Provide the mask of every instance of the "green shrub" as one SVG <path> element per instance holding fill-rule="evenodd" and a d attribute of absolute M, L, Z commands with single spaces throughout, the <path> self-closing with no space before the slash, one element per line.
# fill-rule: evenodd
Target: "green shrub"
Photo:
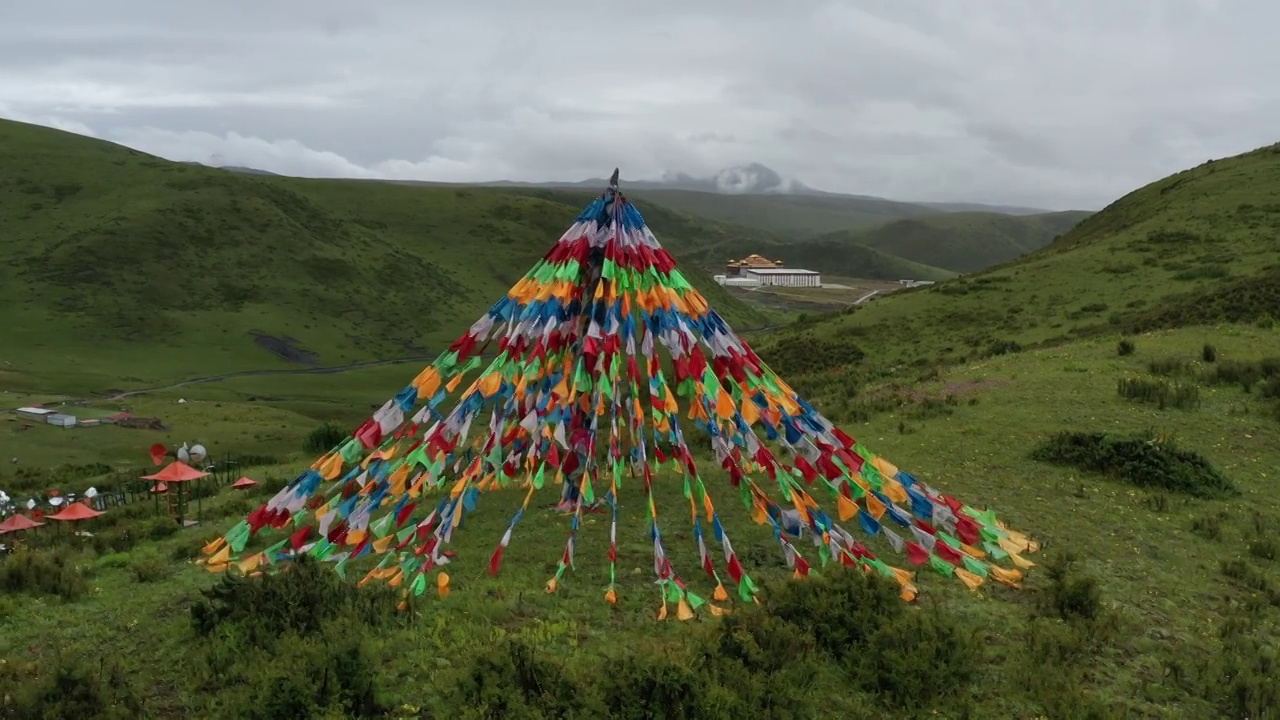
<path fill-rule="evenodd" d="M 1214 363 L 1217 359 L 1217 352 L 1215 346 L 1207 343 L 1203 346 L 1201 356 L 1203 361 L 1206 363 Z"/>
<path fill-rule="evenodd" d="M 1091 621 L 1096 619 L 1102 614 L 1101 587 L 1096 577 L 1079 573 L 1076 559 L 1072 554 L 1068 553 L 1056 557 L 1043 566 L 1051 583 L 1042 597 L 1043 609 L 1049 614 L 1063 620 L 1080 620 Z"/>
<path fill-rule="evenodd" d="M 1248 361 L 1226 360 L 1216 363 L 1212 371 L 1206 375 L 1205 379 L 1210 382 L 1223 385 L 1240 385 L 1247 393 L 1259 382 L 1280 376 L 1280 358 L 1267 358 L 1257 361 Z"/>
<path fill-rule="evenodd" d="M 256 579 L 225 573 L 217 584 L 205 591 L 190 609 L 193 626 L 198 635 L 208 636 L 222 626 L 237 626 L 251 644 L 265 645 L 289 632 L 305 636 L 320 633 L 325 620 L 350 612 L 372 627 L 396 617 L 398 600 L 394 590 L 383 583 L 360 588 L 340 578 L 337 574 L 304 554 L 279 573 L 266 574 Z"/>
<path fill-rule="evenodd" d="M 1104 475 L 1141 487 L 1157 488 L 1203 498 L 1232 496 L 1240 494 L 1233 484 L 1215 467 L 1199 454 L 1178 448 L 1172 441 L 1153 438 L 1114 439 L 1103 433 L 1061 432 L 1050 437 L 1033 450 L 1031 457 L 1036 460 Z"/>
<path fill-rule="evenodd" d="M 349 434 L 342 426 L 332 422 L 326 422 L 310 432 L 304 442 L 304 450 L 317 455 L 328 452 L 346 440 Z"/>
<path fill-rule="evenodd" d="M 150 583 L 160 581 L 172 575 L 172 564 L 154 555 L 148 554 L 135 559 L 128 566 L 129 573 L 138 583 Z"/>
<path fill-rule="evenodd" d="M 1219 540 L 1222 536 L 1222 522 L 1225 518 L 1225 513 L 1219 512 L 1205 515 L 1193 518 L 1191 525 L 1192 532 L 1206 539 L 1213 540 Z"/>
<path fill-rule="evenodd" d="M 75 600 L 89 590 L 85 575 L 78 563 L 79 558 L 66 549 L 50 550 L 37 550 L 21 546 L 0 564 L 0 587 L 7 593 L 21 592 L 39 596 L 52 595 L 64 600 Z"/>
<path fill-rule="evenodd" d="M 852 685 L 878 698 L 884 706 L 894 708 L 922 708 L 935 704 L 970 680 L 980 654 L 980 646 L 972 631 L 950 615 L 935 608 L 912 608 L 901 601 L 897 584 L 875 574 L 837 570 L 826 575 L 773 588 L 763 609 L 772 616 L 812 635 L 818 650 L 842 665 Z"/>
<path fill-rule="evenodd" d="M 1165 357 L 1150 360 L 1147 365 L 1149 372 L 1154 375 L 1161 376 L 1172 376 L 1186 373 L 1190 368 L 1190 363 L 1184 359 L 1173 357 Z"/>
<path fill-rule="evenodd" d="M 0 682 L 5 687 L 0 692 L 0 716 L 17 720 L 33 720 L 82 718 L 100 720 L 130 720 L 144 716 L 142 700 L 129 675 L 114 663 L 103 664 L 96 668 L 83 661 L 60 658 L 53 661 L 54 667 L 22 682 L 11 682 L 0 671 Z"/>
<path fill-rule="evenodd" d="M 1121 378 L 1117 383 L 1117 393 L 1121 398 L 1157 405 L 1161 410 L 1170 408 L 1183 409 L 1194 409 L 1200 405 L 1199 386 L 1185 383 L 1171 383 L 1167 381 L 1142 378 Z"/>
<path fill-rule="evenodd" d="M 219 680 L 210 684 L 220 716 L 260 720 L 330 717 L 364 718 L 382 717 L 386 709 L 376 682 L 378 667 L 366 640 L 336 622 L 320 634 L 306 637 L 288 634 L 270 651 L 257 648 L 242 648 L 212 673 Z"/>
<path fill-rule="evenodd" d="M 1269 561 L 1273 561 L 1280 557 L 1280 544 L 1272 537 L 1261 537 L 1249 541 L 1248 546 L 1248 551 L 1250 555 L 1256 558 Z"/>
<path fill-rule="evenodd" d="M 594 699 L 590 695 L 596 688 L 575 682 L 565 662 L 547 652 L 541 652 L 523 641 L 508 639 L 479 652 L 472 660 L 456 690 L 463 707 L 467 707 L 478 717 L 566 718 L 582 715 L 583 705 L 590 705 Z"/>
<path fill-rule="evenodd" d="M 1133 354 L 1136 348 L 1133 341 L 1126 339 L 1121 339 L 1117 345 L 1117 354 L 1120 356 L 1128 356 Z"/>

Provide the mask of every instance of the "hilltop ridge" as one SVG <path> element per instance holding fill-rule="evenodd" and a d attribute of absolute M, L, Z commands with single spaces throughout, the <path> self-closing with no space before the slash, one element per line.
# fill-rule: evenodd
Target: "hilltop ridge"
<path fill-rule="evenodd" d="M 814 363 L 812 345 L 805 366 L 810 375 L 854 370 L 866 378 L 904 375 L 938 363 L 957 363 L 1037 345 L 1060 343 L 1081 336 L 1134 332 L 1220 322 L 1267 322 L 1280 317 L 1280 204 L 1280 145 L 1271 145 L 1230 158 L 1210 162 L 1150 184 L 1124 196 L 1044 248 L 995 268 L 926 288 L 905 290 L 836 315 L 819 318 L 770 338 L 762 352 L 785 358 L 808 337 L 836 343 L 827 359 Z"/>

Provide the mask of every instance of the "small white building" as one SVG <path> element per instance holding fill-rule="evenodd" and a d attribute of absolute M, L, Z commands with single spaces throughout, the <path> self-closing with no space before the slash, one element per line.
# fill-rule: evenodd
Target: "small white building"
<path fill-rule="evenodd" d="M 47 423 L 56 427 L 67 428 L 75 427 L 78 419 L 74 416 L 58 413 L 54 413 L 47 416 Z"/>
<path fill-rule="evenodd" d="M 21 407 L 14 412 L 21 418 L 35 422 L 46 422 L 49 416 L 55 414 L 54 410 L 36 407 Z"/>
<path fill-rule="evenodd" d="M 741 276 L 728 276 L 721 274 L 712 276 L 719 285 L 727 287 L 760 287 L 760 282 L 758 278 Z"/>
<path fill-rule="evenodd" d="M 753 278 L 757 280 L 760 285 L 771 286 L 800 287 L 821 287 L 821 277 L 820 272 L 802 269 L 780 268 L 749 268 L 743 270 L 743 277 Z"/>
<path fill-rule="evenodd" d="M 908 288 L 924 286 L 935 284 L 934 281 L 905 279 L 900 279 L 898 283 Z"/>

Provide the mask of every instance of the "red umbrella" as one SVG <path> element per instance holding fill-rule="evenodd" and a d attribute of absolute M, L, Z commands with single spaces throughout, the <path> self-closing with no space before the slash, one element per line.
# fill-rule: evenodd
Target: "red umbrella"
<path fill-rule="evenodd" d="M 77 502 L 67 506 L 57 513 L 47 517 L 52 520 L 75 522 L 95 518 L 105 513 L 95 510 L 83 502 Z"/>
<path fill-rule="evenodd" d="M 0 523 L 0 535 L 8 533 L 32 529 L 41 526 L 45 525 L 45 523 L 33 520 L 21 514 L 16 514 Z"/>
<path fill-rule="evenodd" d="M 230 486 L 234 489 L 246 489 L 251 488 L 257 485 L 257 482 L 247 477 L 242 477 L 236 481 Z"/>
<path fill-rule="evenodd" d="M 197 470 L 180 461 L 174 461 L 157 473 L 142 477 L 142 479 L 160 481 L 169 483 L 176 482 L 187 482 L 206 477 L 208 473 Z"/>

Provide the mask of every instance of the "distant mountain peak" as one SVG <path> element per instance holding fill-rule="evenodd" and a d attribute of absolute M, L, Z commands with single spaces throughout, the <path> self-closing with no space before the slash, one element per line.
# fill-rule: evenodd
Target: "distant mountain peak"
<path fill-rule="evenodd" d="M 666 174 L 661 181 L 662 185 L 672 189 L 681 189 L 732 195 L 753 194 L 776 194 L 803 193 L 811 190 L 799 182 L 785 178 L 771 168 L 759 163 L 750 164 L 722 169 L 710 177 L 697 177 L 681 172 Z"/>

